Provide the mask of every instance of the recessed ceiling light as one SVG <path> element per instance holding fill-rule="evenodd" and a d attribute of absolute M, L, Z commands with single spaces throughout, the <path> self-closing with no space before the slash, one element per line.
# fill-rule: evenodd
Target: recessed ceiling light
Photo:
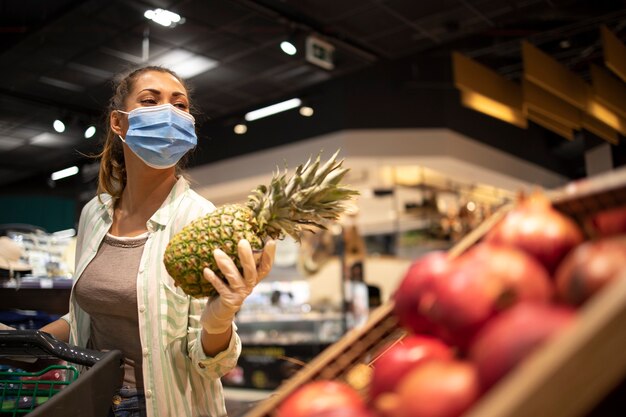
<path fill-rule="evenodd" d="M 91 138 L 95 135 L 96 131 L 96 127 L 92 125 L 87 127 L 84 133 L 84 137 L 87 139 Z"/>
<path fill-rule="evenodd" d="M 240 123 L 236 125 L 235 124 L 233 131 L 234 129 L 234 133 L 240 135 L 245 134 L 247 131 L 247 127 L 245 124 L 241 123 Z"/>
<path fill-rule="evenodd" d="M 299 112 L 302 116 L 306 117 L 310 117 L 314 114 L 314 110 L 312 107 L 306 106 L 302 106 L 301 108 L 300 106 Z"/>
<path fill-rule="evenodd" d="M 297 49 L 296 47 L 292 42 L 288 41 L 282 41 L 280 45 L 281 50 L 285 53 L 292 56 L 296 54 L 297 53 Z"/>
<path fill-rule="evenodd" d="M 66 127 L 65 126 L 64 122 L 58 119 L 56 119 L 55 121 L 54 119 L 53 126 L 54 130 L 59 133 L 63 133 L 64 132 Z"/>

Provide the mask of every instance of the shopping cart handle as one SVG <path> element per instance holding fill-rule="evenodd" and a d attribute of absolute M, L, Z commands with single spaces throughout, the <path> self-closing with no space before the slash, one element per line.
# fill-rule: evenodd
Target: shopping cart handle
<path fill-rule="evenodd" d="M 105 357 L 106 352 L 102 352 L 70 345 L 58 340 L 48 333 L 37 330 L 0 330 L 0 357 L 7 357 L 16 358 L 20 357 L 39 358 L 54 358 L 63 360 L 77 364 L 91 367 L 97 362 Z"/>

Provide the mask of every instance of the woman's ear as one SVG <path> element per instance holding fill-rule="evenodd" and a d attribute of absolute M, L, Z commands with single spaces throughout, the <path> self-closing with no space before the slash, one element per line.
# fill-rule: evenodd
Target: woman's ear
<path fill-rule="evenodd" d="M 123 137 L 125 136 L 125 132 L 127 129 L 127 123 L 123 113 L 116 111 L 112 111 L 110 114 L 110 126 L 112 131 L 116 134 Z"/>

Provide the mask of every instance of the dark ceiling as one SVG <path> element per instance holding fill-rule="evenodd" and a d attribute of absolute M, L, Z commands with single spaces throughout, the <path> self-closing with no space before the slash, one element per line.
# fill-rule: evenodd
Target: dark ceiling
<path fill-rule="evenodd" d="M 90 161 L 82 155 L 97 151 L 97 139 L 83 139 L 81 130 L 89 123 L 98 122 L 111 91 L 111 80 L 117 73 L 151 62 L 174 48 L 211 58 L 219 65 L 190 79 L 196 106 L 202 110 L 204 134 L 213 137 L 228 128 L 249 109 L 294 96 L 323 95 L 329 105 L 350 119 L 345 107 L 351 102 L 344 89 L 343 102 L 333 101 L 332 89 L 351 79 L 361 80 L 355 91 L 371 86 L 373 101 L 389 84 L 400 64 L 414 69 L 396 94 L 401 99 L 404 90 L 420 88 L 420 82 L 437 81 L 439 86 L 430 85 L 430 94 L 438 89 L 453 90 L 447 65 L 450 51 L 458 50 L 518 82 L 522 72 L 520 41 L 525 38 L 586 79 L 590 62 L 601 62 L 600 25 L 605 25 L 624 42 L 626 38 L 626 0 L 358 0 L 147 0 L 143 1 L 101 0 L 78 1 L 74 0 L 4 0 L 0 2 L 0 185 L 6 192 L 44 182 L 52 171 Z M 301 53 L 291 57 L 281 52 L 277 44 L 292 35 L 301 43 L 307 34 L 314 34 L 335 46 L 335 69 L 327 70 L 307 62 Z M 184 16 L 185 23 L 167 29 L 144 18 L 145 9 L 165 8 Z M 393 99 L 387 98 L 384 106 L 368 112 L 369 120 L 356 122 L 358 126 L 388 126 L 395 112 Z M 270 140 L 247 147 L 228 145 L 228 151 L 205 150 L 197 164 L 272 145 Z M 300 138 L 315 135 L 326 120 L 316 109 L 317 122 L 289 129 Z M 567 147 L 581 150 L 581 144 L 562 144 L 562 140 L 546 134 L 553 154 L 567 154 Z M 59 116 L 71 121 L 68 130 L 60 135 L 52 131 L 51 122 Z M 399 128 L 409 126 L 411 121 L 398 121 Z M 420 62 L 419 71 L 409 63 Z M 437 107 L 428 109 L 436 118 Z"/>

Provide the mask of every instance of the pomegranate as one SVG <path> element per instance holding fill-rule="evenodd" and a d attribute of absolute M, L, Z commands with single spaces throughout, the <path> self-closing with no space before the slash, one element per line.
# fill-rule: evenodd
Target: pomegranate
<path fill-rule="evenodd" d="M 555 274 L 557 292 L 560 299 L 575 306 L 580 306 L 594 294 L 607 284 L 620 275 L 626 273 L 626 237 L 614 237 L 601 239 L 596 241 L 588 241 L 574 248 L 561 263 Z"/>
<path fill-rule="evenodd" d="M 597 237 L 606 237 L 621 234 L 626 234 L 626 206 L 610 209 L 599 212 L 589 217 L 586 222 L 586 227 L 591 235 Z"/>
<path fill-rule="evenodd" d="M 433 325 L 424 313 L 434 300 L 432 290 L 434 282 L 448 274 L 451 267 L 451 262 L 445 252 L 439 251 L 433 251 L 419 258 L 412 263 L 394 294 L 394 312 L 400 325 L 404 328 L 416 334 L 433 334 Z"/>
<path fill-rule="evenodd" d="M 505 244 L 517 247 L 537 258 L 547 269 L 551 275 L 565 255 L 575 246 L 581 243 L 584 237 L 580 227 L 571 219 L 553 208 L 551 203 L 546 196 L 540 193 L 535 193 L 526 198 L 522 198 L 517 206 L 513 209 L 487 233 L 484 239 L 488 242 Z"/>
<path fill-rule="evenodd" d="M 437 280 L 434 287 L 435 300 L 427 313 L 430 320 L 436 324 L 435 334 L 443 340 L 463 350 L 467 348 L 478 331 L 492 316 L 522 300 L 533 300 L 539 302 L 549 302 L 553 294 L 552 285 L 548 274 L 544 267 L 531 256 L 516 248 L 486 243 L 479 243 L 458 258 L 453 269 L 446 279 Z"/>
<path fill-rule="evenodd" d="M 471 348 L 469 357 L 477 366 L 482 388 L 486 391 L 515 367 L 537 348 L 573 321 L 575 314 L 574 310 L 566 307 L 549 304 L 543 304 L 524 302 L 517 305 L 495 317 L 481 330 Z"/>
<path fill-rule="evenodd" d="M 277 410 L 277 417 L 319 417 L 323 416 L 325 412 L 333 412 L 337 413 L 341 410 L 357 415 L 367 409 L 365 405 L 364 401 L 355 389 L 343 382 L 330 380 L 318 380 L 304 384 L 287 397 L 280 405 Z"/>
<path fill-rule="evenodd" d="M 457 417 L 463 414 L 479 398 L 480 390 L 478 375 L 474 365 L 469 362 L 456 360 L 442 360 L 434 359 L 417 366 L 400 381 L 396 392 L 382 395 L 377 403 L 377 412 L 386 417 Z"/>
<path fill-rule="evenodd" d="M 369 388 L 369 398 L 373 403 L 379 395 L 385 392 L 394 391 L 398 382 L 412 369 L 425 361 L 433 359 L 453 359 L 454 353 L 451 348 L 439 340 L 432 337 L 414 335 L 410 335 L 399 341 L 394 344 L 385 346 L 380 350 L 380 354 L 373 363 L 373 370 Z"/>
<path fill-rule="evenodd" d="M 372 410 L 366 409 L 355 409 L 339 408 L 327 410 L 316 413 L 309 417 L 379 417 Z"/>

